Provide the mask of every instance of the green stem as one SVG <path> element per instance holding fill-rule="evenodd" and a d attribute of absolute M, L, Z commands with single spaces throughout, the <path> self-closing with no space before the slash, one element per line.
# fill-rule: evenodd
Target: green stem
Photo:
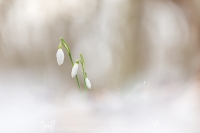
<path fill-rule="evenodd" d="M 68 53 L 72 66 L 73 68 L 74 63 L 72 58 L 70 50 L 67 44 L 61 36 L 60 41 L 61 39 L 61 43 L 65 48 Z M 76 76 L 76 81 L 78 85 L 80 91 L 81 93 L 81 90 L 79 80 L 77 74 Z"/>
<path fill-rule="evenodd" d="M 80 60 L 82 67 L 84 80 L 84 93 L 86 93 L 86 86 L 85 77 L 86 79 L 85 70 L 85 66 L 84 59 L 82 55 L 82 53 L 80 53 L 80 56 L 81 60 Z"/>
<path fill-rule="evenodd" d="M 80 91 L 81 93 L 80 83 L 77 75 L 76 74 L 76 80 Z M 70 52 L 69 54 L 70 60 L 72 64 L 72 68 L 74 64 L 73 61 L 71 54 Z"/>

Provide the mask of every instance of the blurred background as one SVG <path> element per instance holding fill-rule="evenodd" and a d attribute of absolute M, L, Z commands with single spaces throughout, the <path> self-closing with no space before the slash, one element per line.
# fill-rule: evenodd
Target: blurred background
<path fill-rule="evenodd" d="M 200 75 L 200 0 L 42 0 L 0 0 L 0 126 L 0 132 L 5 133 L 18 133 L 28 132 L 32 133 L 49 132 L 54 132 L 58 133 L 63 132 L 86 132 L 97 133 L 108 132 L 141 133 L 145 132 L 152 133 L 196 133 L 200 132 L 200 107 L 199 103 L 200 97 L 199 85 Z M 71 72 L 72 66 L 65 50 L 65 60 L 63 65 L 58 66 L 56 59 L 56 54 L 60 41 L 60 37 L 63 37 L 70 47 L 73 59 L 75 60 L 79 59 L 79 51 L 84 55 L 86 71 L 92 85 L 92 89 L 87 91 L 83 96 L 79 91 L 75 79 L 71 79 Z M 81 69 L 78 73 L 81 85 L 83 88 L 83 79 Z"/>

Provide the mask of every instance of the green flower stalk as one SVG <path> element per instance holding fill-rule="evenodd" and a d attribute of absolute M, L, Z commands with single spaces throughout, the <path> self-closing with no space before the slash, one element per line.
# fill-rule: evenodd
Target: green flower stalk
<path fill-rule="evenodd" d="M 70 50 L 67 44 L 63 38 L 61 36 L 60 40 L 61 40 L 62 47 L 63 45 L 66 50 L 69 56 L 72 66 L 74 65 L 73 61 Z M 81 93 L 81 90 L 78 76 L 76 74 L 76 80 L 80 91 Z"/>
<path fill-rule="evenodd" d="M 72 58 L 70 50 L 67 44 L 63 38 L 61 37 L 60 39 L 61 41 L 58 47 L 58 50 L 56 55 L 58 64 L 60 67 L 61 63 L 62 65 L 64 61 L 64 53 L 62 49 L 62 45 L 66 50 L 70 59 L 72 65 L 72 69 L 71 76 L 72 78 L 76 77 L 76 80 L 80 91 L 81 93 L 81 89 L 79 79 L 77 75 L 78 71 L 78 68 L 79 62 L 81 63 L 83 72 L 84 82 L 84 92 L 86 89 L 86 87 L 90 89 L 91 89 L 91 84 L 88 78 L 87 79 L 87 75 L 85 71 L 85 64 L 84 59 L 82 54 L 80 52 L 80 59 L 78 60 L 74 63 Z"/>
<path fill-rule="evenodd" d="M 84 90 L 86 90 L 86 85 L 87 87 L 87 88 L 91 89 L 91 84 L 88 78 L 87 79 L 87 75 L 85 71 L 85 64 L 84 59 L 82 53 L 80 53 L 80 59 L 81 57 L 80 61 L 82 66 L 83 71 L 84 83 Z"/>

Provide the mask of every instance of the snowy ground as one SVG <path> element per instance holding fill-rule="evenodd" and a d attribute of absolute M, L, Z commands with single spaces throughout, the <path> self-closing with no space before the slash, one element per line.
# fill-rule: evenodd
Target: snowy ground
<path fill-rule="evenodd" d="M 147 84 L 144 86 L 143 84 L 135 85 L 127 85 L 127 88 L 117 88 L 113 91 L 104 91 L 98 94 L 98 90 L 89 92 L 87 96 L 84 99 L 79 92 L 70 90 L 62 92 L 66 94 L 67 98 L 66 98 L 52 87 L 52 85 L 58 86 L 56 84 L 44 83 L 40 81 L 40 72 L 35 72 L 28 69 L 15 69 L 17 70 L 1 71 L 0 82 L 0 108 L 0 132 L 5 133 L 17 133 L 30 132 L 28 133 L 53 132 L 57 133 L 66 132 L 76 132 L 115 133 L 117 132 L 122 133 L 162 133 L 195 133 L 200 132 L 199 123 L 200 123 L 199 100 L 200 94 L 198 88 L 200 87 L 196 79 L 186 83 L 169 85 L 153 85 Z M 130 87 L 132 90 L 125 90 Z M 64 90 L 63 88 L 59 88 L 60 90 Z"/>

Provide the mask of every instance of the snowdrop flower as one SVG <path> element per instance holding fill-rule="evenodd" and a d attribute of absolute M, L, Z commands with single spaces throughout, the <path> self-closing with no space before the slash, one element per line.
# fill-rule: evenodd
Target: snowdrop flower
<path fill-rule="evenodd" d="M 77 75 L 78 71 L 78 63 L 76 62 L 72 68 L 71 77 L 73 78 Z"/>
<path fill-rule="evenodd" d="M 62 45 L 61 44 L 58 46 L 58 50 L 56 54 L 57 60 L 58 65 L 61 66 L 59 65 L 63 64 L 64 60 L 64 53 L 62 49 Z"/>
<path fill-rule="evenodd" d="M 87 88 L 91 89 L 91 84 L 88 78 L 85 78 L 85 81 Z"/>

